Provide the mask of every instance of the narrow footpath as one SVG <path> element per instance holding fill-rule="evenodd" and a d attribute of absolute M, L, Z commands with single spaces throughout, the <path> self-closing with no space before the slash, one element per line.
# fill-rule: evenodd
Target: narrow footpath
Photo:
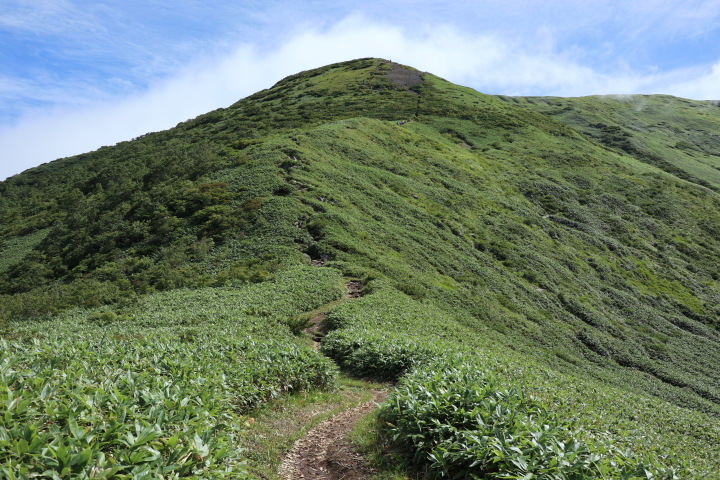
<path fill-rule="evenodd" d="M 313 340 L 313 347 L 319 350 L 322 337 L 326 334 L 322 330 L 323 326 L 323 322 L 327 316 L 325 311 L 327 306 L 320 309 L 318 313 L 309 320 L 309 326 L 303 331 Z M 361 281 L 351 280 L 345 283 L 345 293 L 342 300 L 330 305 L 337 305 L 356 298 L 362 297 L 364 286 Z"/>
<path fill-rule="evenodd" d="M 374 410 L 378 404 L 385 400 L 388 392 L 384 390 L 371 390 L 372 399 L 362 404 L 339 413 L 319 424 L 297 441 L 283 459 L 279 472 L 282 477 L 288 480 L 368 480 L 374 471 L 360 454 L 356 453 L 352 444 L 348 438 L 349 433 L 360 419 Z M 304 330 L 313 341 L 314 348 L 319 349 L 321 340 L 324 334 L 322 330 L 326 312 L 321 310 L 311 318 L 309 327 Z M 364 284 L 357 281 L 347 281 L 345 285 L 346 292 L 343 300 L 348 301 L 362 296 Z"/>
<path fill-rule="evenodd" d="M 359 419 L 373 411 L 378 403 L 385 399 L 387 392 L 383 390 L 373 390 L 373 397 L 370 401 L 340 413 L 321 423 L 309 431 L 305 436 L 298 440 L 285 457 L 280 468 L 281 477 L 288 479 L 321 480 L 360 480 L 369 479 L 373 472 L 361 455 L 355 452 L 352 443 L 348 440 L 347 436 Z"/>

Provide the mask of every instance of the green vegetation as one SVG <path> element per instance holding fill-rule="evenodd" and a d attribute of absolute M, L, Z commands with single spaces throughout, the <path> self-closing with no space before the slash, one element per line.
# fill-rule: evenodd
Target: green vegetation
<path fill-rule="evenodd" d="M 243 413 L 285 393 L 333 386 L 337 369 L 328 360 L 295 339 L 277 312 L 293 315 L 337 297 L 341 293 L 338 276 L 331 271 L 306 268 L 290 270 L 275 281 L 239 289 L 212 289 L 151 295 L 136 308 L 119 313 L 107 309 L 74 311 L 48 322 L 19 325 L 1 339 L 0 403 L 3 407 L 0 429 L 0 468 L 3 478 L 30 478 L 40 475 L 46 478 L 169 478 L 210 475 L 214 478 L 237 478 L 244 470 L 244 453 L 238 445 L 247 427 Z"/>
<path fill-rule="evenodd" d="M 350 433 L 349 438 L 360 454 L 374 467 L 375 471 L 371 477 L 374 480 L 408 480 L 418 476 L 413 477 L 417 472 L 412 471 L 410 463 L 404 452 L 398 449 L 381 434 L 382 422 L 375 411 L 359 420 Z"/>
<path fill-rule="evenodd" d="M 444 362 L 416 370 L 404 378 L 393 397 L 384 407 L 380 417 L 388 423 L 388 433 L 396 441 L 410 450 L 419 464 L 427 463 L 427 476 L 431 478 L 529 478 L 548 479 L 571 478 L 611 478 L 624 479 L 647 478 L 680 478 L 674 471 L 653 458 L 638 459 L 635 452 L 614 447 L 612 439 L 593 437 L 567 419 L 558 417 L 543 403 L 525 395 L 522 390 L 505 387 L 500 379 L 467 364 L 452 366 Z"/>
<path fill-rule="evenodd" d="M 0 321 L 5 321 L 0 359 L 5 382 L 14 382 L 3 396 L 9 433 L 0 450 L 6 472 L 105 472 L 118 475 L 219 476 L 241 472 L 243 453 L 234 448 L 243 434 L 243 413 L 289 391 L 332 387 L 336 368 L 295 336 L 311 312 L 342 297 L 341 275 L 366 282 L 366 296 L 332 305 L 322 351 L 353 375 L 400 380 L 400 388 L 383 409 L 376 435 L 408 454 L 408 462 L 431 477 L 474 474 L 482 478 L 718 478 L 717 446 L 720 442 L 720 214 L 716 105 L 663 97 L 556 99 L 492 97 L 383 60 L 361 59 L 297 74 L 228 108 L 217 110 L 168 130 L 38 167 L 0 183 Z M 110 427 L 85 399 L 95 397 L 127 415 Z M 164 399 L 162 408 L 138 401 L 143 397 Z M 134 441 L 147 429 L 150 440 L 134 447 Z M 138 391 L 122 378 L 129 371 Z M 552 463 L 562 449 L 566 462 Z"/>
<path fill-rule="evenodd" d="M 4 272 L 11 266 L 19 262 L 25 257 L 32 252 L 33 248 L 41 242 L 47 234 L 47 230 L 40 230 L 30 234 L 9 238 L 2 248 L 3 256 L 0 260 L 0 272 Z"/>
<path fill-rule="evenodd" d="M 483 336 L 429 305 L 417 301 L 381 281 L 370 283 L 370 295 L 334 308 L 326 320 L 333 329 L 323 341 L 323 351 L 355 375 L 383 378 L 401 378 L 399 387 L 382 409 L 377 430 L 381 440 L 409 452 L 417 467 L 441 478 L 474 475 L 531 474 L 544 478 L 676 478 L 714 478 L 717 446 L 720 436 L 717 420 L 695 411 L 674 407 L 659 399 L 620 390 L 594 378 L 598 366 L 579 365 L 569 373 L 552 372 L 545 366 L 553 360 L 538 361 Z M 551 459 L 565 455 L 569 464 L 555 463 Z M 642 469 L 657 473 L 657 477 L 643 477 Z M 576 449 L 560 455 L 558 447 Z"/>
<path fill-rule="evenodd" d="M 695 101 L 663 95 L 613 95 L 603 97 L 561 98 L 548 98 L 528 97 L 524 98 L 500 97 L 506 100 L 551 116 L 571 126 L 601 144 L 655 166 L 686 180 L 718 191 L 720 187 L 720 167 L 718 163 L 720 152 L 720 110 L 716 101 Z"/>

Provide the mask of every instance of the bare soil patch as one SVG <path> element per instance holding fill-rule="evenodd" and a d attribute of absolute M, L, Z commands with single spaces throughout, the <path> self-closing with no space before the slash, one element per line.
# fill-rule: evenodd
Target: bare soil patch
<path fill-rule="evenodd" d="M 325 311 L 321 310 L 309 320 L 309 326 L 303 330 L 313 341 L 313 346 L 316 350 L 320 348 L 320 343 L 326 332 L 323 328 L 323 322 L 327 315 Z M 364 295 L 364 285 L 361 281 L 355 280 L 350 280 L 345 283 L 345 290 L 346 292 L 342 300 L 342 302 L 361 297 Z"/>
<path fill-rule="evenodd" d="M 364 284 L 359 281 L 349 281 L 345 284 L 346 292 L 346 296 L 349 298 L 358 298 L 364 295 L 363 291 L 364 289 Z"/>
<path fill-rule="evenodd" d="M 416 70 L 402 66 L 396 63 L 390 63 L 391 68 L 386 74 L 388 79 L 396 86 L 405 89 L 410 89 L 410 87 L 423 83 L 423 78 L 422 73 Z"/>
<path fill-rule="evenodd" d="M 312 340 L 314 349 L 319 350 L 320 346 L 320 342 L 325 333 L 322 330 L 322 322 L 326 317 L 326 313 L 320 313 L 312 318 L 309 323 L 311 323 L 309 327 L 305 328 L 304 332 L 309 335 Z"/>

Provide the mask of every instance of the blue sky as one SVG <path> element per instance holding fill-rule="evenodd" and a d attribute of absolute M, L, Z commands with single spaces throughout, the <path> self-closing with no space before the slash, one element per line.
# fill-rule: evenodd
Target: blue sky
<path fill-rule="evenodd" d="M 720 99 L 720 0 L 608 0 L 586 1 L 546 0 L 372 1 L 266 1 L 134 0 L 112 1 L 60 0 L 2 0 L 0 15 L 0 179 L 56 158 L 80 153 L 174 125 L 212 109 L 228 105 L 294 72 L 338 61 L 367 56 L 390 58 L 487 93 L 514 95 L 563 95 L 663 93 L 697 99 Z"/>

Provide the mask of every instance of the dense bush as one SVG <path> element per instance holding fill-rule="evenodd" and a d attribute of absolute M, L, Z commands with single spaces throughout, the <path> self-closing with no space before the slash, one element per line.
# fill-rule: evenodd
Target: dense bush
<path fill-rule="evenodd" d="M 692 476 L 684 466 L 673 466 L 676 460 L 659 457 L 650 440 L 637 441 L 637 432 L 625 424 L 626 418 L 592 412 L 582 403 L 594 401 L 573 390 L 581 388 L 577 380 L 567 380 L 573 387 L 559 385 L 557 377 L 549 381 L 533 367 L 522 366 L 503 350 L 478 337 L 447 314 L 429 305 L 424 305 L 397 291 L 384 282 L 373 282 L 368 296 L 332 309 L 327 319 L 332 330 L 324 339 L 322 349 L 344 369 L 357 375 L 400 381 L 387 402 L 380 407 L 381 432 L 412 459 L 415 465 L 430 478 L 473 478 L 567 480 L 598 478 L 627 479 L 677 479 Z"/>
<path fill-rule="evenodd" d="M 371 294 L 333 309 L 325 320 L 325 324 L 331 331 L 323 340 L 322 351 L 337 362 L 342 368 L 356 375 L 394 381 L 414 366 L 425 364 L 449 351 L 458 349 L 457 338 L 469 332 L 460 327 L 451 316 L 431 304 L 422 304 L 401 293 L 383 279 L 369 283 L 367 289 Z"/>
<path fill-rule="evenodd" d="M 337 371 L 336 365 L 294 337 L 287 324 L 298 314 L 339 297 L 342 293 L 339 274 L 333 271 L 302 267 L 280 273 L 274 281 L 237 288 L 212 288 L 166 292 L 144 297 L 138 304 L 119 309 L 74 310 L 44 322 L 11 322 L 0 340 L 0 478 L 172 478 L 189 477 L 236 478 L 243 473 L 243 454 L 237 443 L 245 422 L 243 413 L 281 395 L 302 390 L 333 387 Z"/>
<path fill-rule="evenodd" d="M 430 478 L 523 479 L 554 480 L 601 478 L 626 479 L 682 479 L 673 468 L 667 467 L 654 457 L 639 458 L 633 452 L 620 450 L 604 437 L 590 435 L 570 419 L 557 417 L 546 405 L 480 367 L 470 364 L 445 361 L 422 366 L 405 376 L 387 402 L 382 407 L 380 416 L 387 424 L 386 430 L 393 440 L 411 451 L 417 463 L 425 467 Z"/>
<path fill-rule="evenodd" d="M 146 339 L 59 339 L 25 342 L 0 340 L 3 351 L 0 369 L 0 404 L 4 413 L 0 420 L 0 470 L 4 478 L 26 478 L 40 474 L 69 478 L 147 478 L 196 476 L 211 471 L 215 478 L 234 478 L 241 466 L 242 455 L 234 441 L 244 421 L 237 413 L 285 393 L 308 388 L 325 388 L 333 383 L 334 366 L 310 350 L 284 341 L 269 341 L 258 338 L 213 337 L 188 333 L 179 341 L 175 336 Z"/>
<path fill-rule="evenodd" d="M 411 336 L 398 334 L 391 334 L 373 329 L 357 329 L 336 331 L 325 337 L 322 346 L 323 353 L 334 359 L 344 370 L 361 377 L 370 377 L 382 380 L 396 380 L 414 366 L 426 363 L 430 360 L 436 358 L 441 350 L 442 345 L 436 344 L 430 346 L 424 341 L 416 339 Z"/>

